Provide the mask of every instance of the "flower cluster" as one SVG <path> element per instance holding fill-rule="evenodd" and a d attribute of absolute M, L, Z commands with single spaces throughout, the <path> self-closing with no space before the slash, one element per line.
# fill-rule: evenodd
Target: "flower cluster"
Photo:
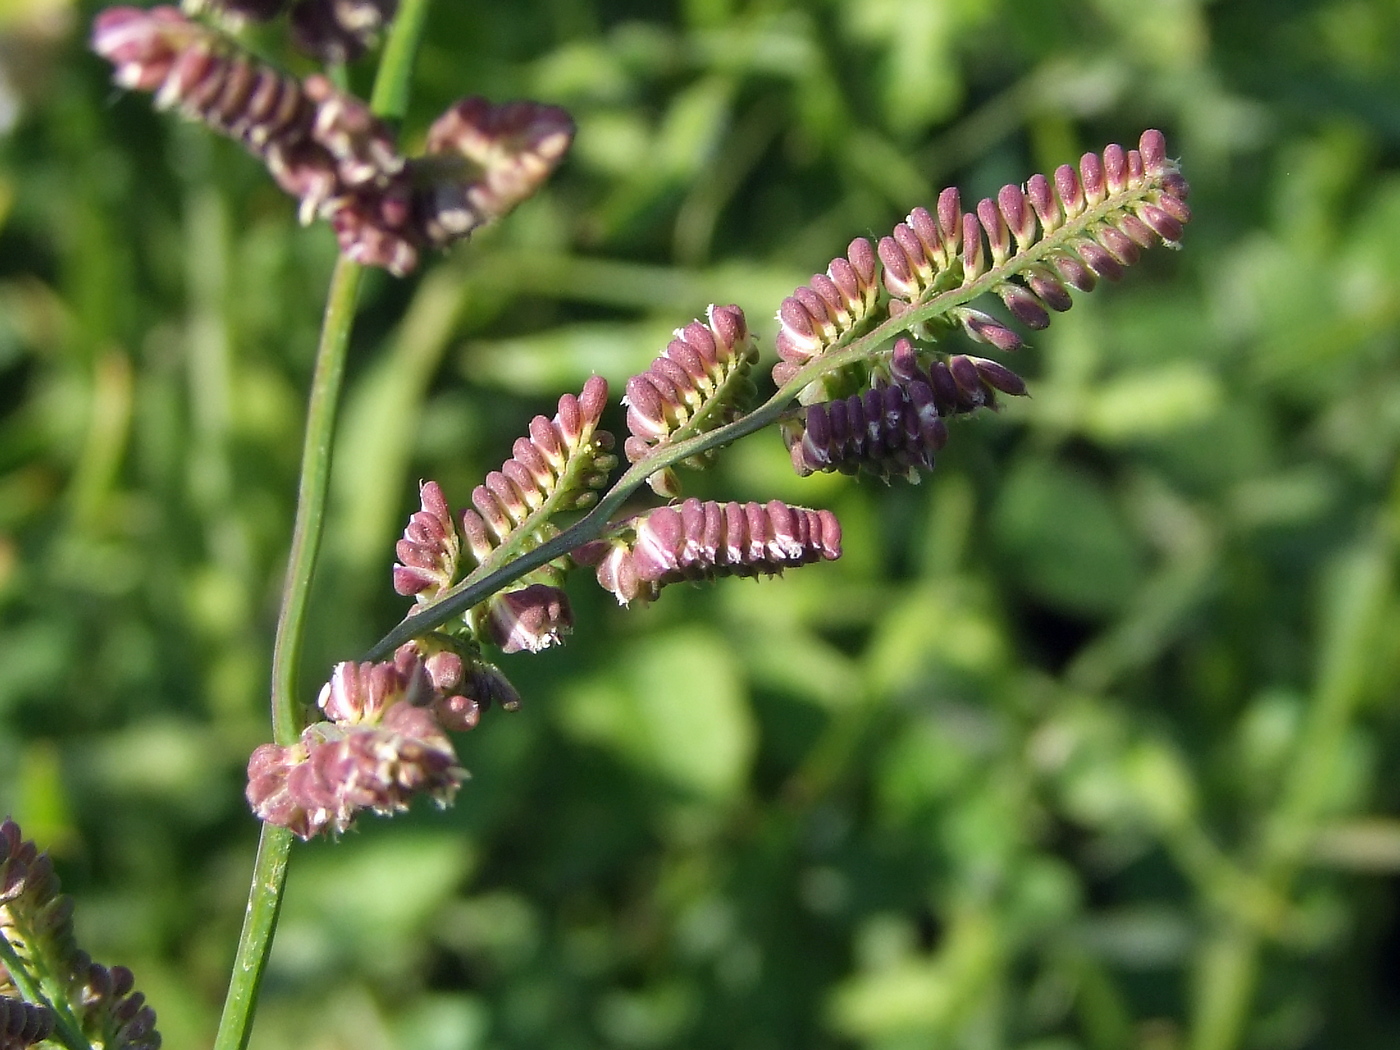
<path fill-rule="evenodd" d="M 414 796 L 424 793 L 442 805 L 449 803 L 467 774 L 460 764 L 446 732 L 475 728 L 483 711 L 495 703 L 511 710 L 519 706 L 519 697 L 494 665 L 427 639 L 403 645 L 388 662 L 338 663 L 317 700 L 324 719 L 307 727 L 293 745 L 262 744 L 249 761 L 247 799 L 262 820 L 288 828 L 305 840 L 325 832 L 344 833 L 363 809 L 386 815 L 406 809 Z"/>
<path fill-rule="evenodd" d="M 680 330 L 645 371 L 627 380 L 624 498 L 645 476 L 656 495 L 675 500 L 680 490 L 671 463 L 703 468 L 724 438 L 778 421 L 797 474 L 831 471 L 917 481 L 949 439 L 948 421 L 1027 393 L 1023 378 L 996 360 L 937 348 L 939 337 L 955 329 L 1003 351 L 1021 345 L 1011 325 L 969 305 L 981 293 L 998 294 L 1017 322 L 1036 329 L 1071 304 L 1069 287 L 1088 290 L 1099 276 L 1113 279 L 1150 243 L 1175 244 L 1187 219 L 1186 186 L 1157 132 L 1146 132 L 1137 151 L 1113 147 L 1020 188 L 1008 186 L 964 215 L 955 190 L 940 194 L 934 214 L 919 208 L 875 246 L 862 238 L 781 304 L 773 378 L 781 390 L 750 415 L 755 342 L 739 306 L 717 306 Z M 600 428 L 608 384 L 594 376 L 579 395 L 565 394 L 553 419 L 536 416 L 506 462 L 471 493 L 471 506 L 455 515 L 436 482 L 421 483 L 420 502 L 395 550 L 394 589 L 417 602 L 405 624 L 423 623 L 423 631 L 387 664 L 341 664 L 320 698 L 326 720 L 307 729 L 293 747 L 264 746 L 250 764 L 249 799 L 260 816 L 306 835 L 345 828 L 359 809 L 393 812 L 419 791 L 446 801 L 466 774 L 456 765 L 443 729 L 469 728 L 489 702 L 517 703 L 507 681 L 479 656 L 488 643 L 507 653 L 540 651 L 562 641 L 574 622 L 563 579 L 571 568 L 584 565 L 621 604 L 654 600 L 667 584 L 729 576 L 763 576 L 841 556 L 841 529 L 833 512 L 769 503 L 683 500 L 585 524 L 587 540 L 569 550 L 555 516 L 592 507 L 615 464 L 613 437 Z M 498 179 L 475 182 L 473 194 L 442 194 L 436 220 L 447 234 L 470 225 L 476 212 L 503 208 L 534 176 L 497 165 Z M 461 105 L 436 125 L 429 143 L 492 168 L 491 145 L 470 130 L 484 123 Z M 554 558 L 478 599 L 480 580 L 547 543 Z M 347 117 L 327 122 L 336 127 L 360 127 Z M 449 602 L 457 618 L 432 610 Z M 540 153 L 539 141 L 515 155 Z M 801 374 L 801 390 L 786 389 Z"/>
<path fill-rule="evenodd" d="M 753 392 L 750 373 L 758 352 L 739 306 L 710 306 L 706 322 L 694 321 L 674 333 L 674 338 L 646 371 L 628 379 L 624 401 L 630 435 L 623 448 L 629 462 L 638 462 L 657 447 L 714 429 L 741 416 Z M 649 484 L 657 494 L 674 498 L 681 491 L 675 473 L 668 468 L 650 475 Z M 697 470 L 708 465 L 713 455 L 682 461 Z"/>
<path fill-rule="evenodd" d="M 1138 149 L 1126 150 L 1114 143 L 1100 154 L 1086 153 L 1077 168 L 1062 164 L 1050 179 L 1037 173 L 1023 187 L 1004 185 L 995 199 L 982 199 L 972 213 L 962 213 L 957 189 L 944 190 L 937 201 L 936 216 L 919 207 L 877 246 L 894 316 L 948 292 L 964 293 L 971 285 L 998 295 L 1017 321 L 1035 330 L 1049 325 L 1049 311 L 1065 311 L 1072 305 L 1069 288 L 1091 291 L 1098 277 L 1119 280 L 1125 267 L 1137 261 L 1141 249 L 1160 243 L 1175 247 L 1191 214 L 1184 201 L 1189 189 L 1176 164 L 1167 158 L 1161 132 L 1150 129 L 1141 136 Z M 1007 351 L 1020 345 L 1020 337 L 1000 321 L 971 307 L 956 307 L 948 313 L 973 338 Z"/>
<path fill-rule="evenodd" d="M 783 432 L 796 472 L 803 477 L 815 472 L 871 473 L 885 480 L 897 475 L 917 483 L 922 472 L 934 469 L 934 455 L 945 446 L 948 435 L 945 419 L 986 407 L 995 409 L 997 392 L 1020 397 L 1026 393 L 1026 384 L 1016 373 L 995 361 L 956 353 L 922 368 L 912 342 L 901 337 L 894 346 L 888 367 L 889 380 L 879 379 L 867 390 L 841 399 L 812 403 L 784 424 Z"/>
<path fill-rule="evenodd" d="M 772 377 L 776 385 L 783 386 L 810 360 L 862 333 L 874 316 L 879 292 L 878 262 L 869 242 L 862 238 L 851 241 L 845 256 L 832 260 L 825 275 L 815 275 L 808 284 L 799 288 L 781 304 L 778 313 L 779 331 L 774 344 L 781 361 L 773 367 Z M 826 388 L 820 384 L 803 393 L 804 402 Z"/>
<path fill-rule="evenodd" d="M 414 269 L 424 248 L 443 248 L 503 214 L 534 193 L 569 149 L 574 125 L 563 110 L 526 101 L 497 106 L 476 98 L 453 105 L 433 126 L 426 155 L 409 159 L 400 154 L 394 133 L 362 101 L 335 88 L 325 76 L 313 75 L 302 81 L 249 57 L 229 39 L 167 6 L 152 8 L 116 7 L 103 11 L 94 22 L 92 48 L 115 66 L 114 81 L 126 88 L 154 92 L 157 106 L 171 108 L 243 143 L 268 169 L 281 188 L 299 200 L 302 222 L 321 217 L 333 227 L 342 252 L 356 261 L 402 275 Z M 341 0 L 305 0 L 292 11 L 326 9 L 325 18 L 344 18 L 366 27 L 390 5 Z M 265 4 L 240 7 L 240 11 L 263 11 Z"/>
<path fill-rule="evenodd" d="M 596 566 L 598 584 L 615 595 L 621 604 L 655 599 L 661 587 L 671 583 L 734 576 L 776 575 L 789 568 L 840 557 L 841 526 L 831 511 L 793 507 L 773 499 L 766 504 L 706 501 L 691 498 L 676 506 L 662 506 L 632 520 L 611 540 L 593 542 L 574 551 L 573 558 L 581 564 Z"/>
<path fill-rule="evenodd" d="M 48 856 L 23 837 L 19 828 L 10 818 L 0 824 L 0 935 L 8 944 L 16 967 L 21 967 L 44 994 L 54 996 L 44 1005 L 19 1004 L 16 975 L 2 966 L 0 970 L 0 1046 L 25 1046 L 45 1038 L 55 1025 L 55 1013 L 63 1015 L 91 1045 L 118 1050 L 156 1050 L 161 1045 L 154 1012 L 134 988 L 133 974 L 125 966 L 103 967 L 78 948 L 74 936 L 71 899 L 61 894 L 59 881 Z"/>
<path fill-rule="evenodd" d="M 21 1050 L 47 1039 L 53 1030 L 53 1015 L 46 1005 L 28 1003 L 18 999 L 0 997 L 0 1050 Z"/>

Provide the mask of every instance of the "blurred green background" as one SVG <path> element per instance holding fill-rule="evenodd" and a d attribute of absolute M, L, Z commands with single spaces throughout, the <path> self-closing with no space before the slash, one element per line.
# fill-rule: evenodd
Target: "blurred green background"
<path fill-rule="evenodd" d="M 567 648 L 504 661 L 527 701 L 460 742 L 473 777 L 452 810 L 367 822 L 340 843 L 298 847 L 254 1047 L 276 1049 L 995 1047 L 1052 1050 L 1392 1047 L 1400 1040 L 1400 599 L 1393 576 L 1400 515 L 1400 5 L 1392 0 L 763 0 L 439 2 L 433 12 L 406 132 L 412 142 L 453 98 L 472 92 L 566 104 L 581 127 L 572 157 L 542 196 L 408 281 L 372 276 L 354 340 L 329 527 L 304 677 L 309 695 L 332 661 L 358 654 L 404 612 L 388 581 L 393 542 L 425 476 L 460 505 L 534 415 L 596 370 L 620 386 L 710 302 L 739 302 L 770 352 L 777 303 L 857 235 L 877 235 L 952 182 L 970 199 L 1157 126 L 1194 185 L 1184 252 L 1151 251 L 1121 284 L 1084 297 L 1012 363 L 1031 379 L 1033 398 L 959 424 L 935 474 L 918 487 L 792 476 L 775 433 L 750 437 L 691 483 L 696 495 L 832 506 L 845 523 L 846 557 L 772 581 L 671 589 L 650 609 L 622 611 L 583 574 L 570 584 L 580 625 Z M 0 0 L 0 803 L 57 858 L 85 948 L 134 968 L 171 1048 L 208 1045 L 237 935 L 257 829 L 241 797 L 246 754 L 265 738 L 269 643 L 291 519 L 305 389 L 334 247 L 326 228 L 297 229 L 292 207 L 243 151 L 110 86 L 108 67 L 84 50 L 90 0 Z M 274 30 L 262 46 L 294 63 Z"/>

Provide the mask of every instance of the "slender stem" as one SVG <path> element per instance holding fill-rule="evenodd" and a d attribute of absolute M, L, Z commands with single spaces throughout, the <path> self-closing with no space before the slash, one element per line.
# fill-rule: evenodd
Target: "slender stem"
<path fill-rule="evenodd" d="M 337 261 L 327 299 L 309 402 L 296 518 L 273 654 L 272 695 L 272 725 L 275 742 L 287 746 L 297 740 L 304 725 L 295 672 L 304 632 L 308 600 L 324 524 L 336 412 L 345 370 L 345 360 L 363 269 L 342 257 Z M 233 971 L 215 1042 L 215 1050 L 244 1050 L 248 1043 L 257 996 L 270 953 L 286 882 L 292 835 L 289 830 L 264 824 Z M 384 119 L 399 120 L 406 109 L 413 63 L 430 0 L 404 0 L 385 46 L 372 97 L 371 109 Z"/>
<path fill-rule="evenodd" d="M 403 0 L 398 9 L 391 34 L 385 44 L 371 98 L 371 108 L 375 114 L 389 120 L 401 120 L 407 111 L 412 69 L 425 27 L 430 0 Z"/>
<path fill-rule="evenodd" d="M 253 1013 L 271 947 L 285 887 L 292 834 L 284 828 L 263 824 L 240 942 L 213 1050 L 243 1050 L 247 1045 L 251 1030 Z"/>
<path fill-rule="evenodd" d="M 309 401 L 296 517 L 273 654 L 272 717 L 275 741 L 283 746 L 296 742 L 304 725 L 297 685 L 297 660 L 300 653 L 311 586 L 322 535 L 331 463 L 331 446 L 349 336 L 363 268 L 342 256 L 338 259 L 331 281 Z"/>
<path fill-rule="evenodd" d="M 303 727 L 302 706 L 298 699 L 296 666 L 304 633 L 306 610 L 323 528 L 336 408 L 344 373 L 345 355 L 363 268 L 341 256 L 332 275 L 309 401 L 297 512 L 273 653 L 272 694 L 272 725 L 276 742 L 285 746 L 296 742 Z M 284 890 L 292 836 L 289 830 L 264 824 L 235 962 L 215 1043 L 215 1050 L 244 1050 L 251 1033 L 252 1016 L 271 946 Z"/>

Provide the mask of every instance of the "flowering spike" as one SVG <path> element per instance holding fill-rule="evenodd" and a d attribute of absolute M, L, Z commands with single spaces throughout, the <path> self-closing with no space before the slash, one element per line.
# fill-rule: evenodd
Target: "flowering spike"
<path fill-rule="evenodd" d="M 782 304 L 778 312 L 779 330 L 774 346 L 781 360 L 773 371 L 773 380 L 782 386 L 806 363 L 864 331 L 873 317 L 879 289 L 879 260 L 896 269 L 892 276 L 887 272 L 885 282 L 917 282 L 918 277 L 900 264 L 909 257 L 895 240 L 884 238 L 875 250 L 866 239 L 858 238 L 850 243 L 845 257 L 833 260 L 825 275 L 815 275 L 810 283 L 797 289 Z M 918 251 L 920 243 L 912 228 L 902 224 L 895 232 L 908 238 Z"/>
<path fill-rule="evenodd" d="M 460 553 L 460 541 L 452 513 L 438 484 L 432 481 L 420 482 L 421 509 L 412 515 L 401 539 L 395 547 L 399 561 L 393 568 L 394 588 L 400 595 L 415 595 L 421 602 L 430 601 L 454 582 Z"/>
<path fill-rule="evenodd" d="M 587 490 L 606 483 L 606 473 L 615 465 L 612 434 L 596 428 L 607 400 L 607 383 L 596 375 L 586 382 L 581 395 L 566 394 L 560 399 L 554 420 L 537 415 L 529 425 L 529 438 L 515 442 L 519 451 L 524 440 L 529 451 L 508 461 L 499 472 L 488 473 L 485 484 L 472 491 L 473 508 L 462 512 L 462 528 L 473 556 L 479 565 L 489 557 L 492 550 L 537 516 L 529 546 L 535 546 L 557 530 L 547 520 L 554 509 L 572 509 Z"/>
<path fill-rule="evenodd" d="M 877 385 L 863 393 L 836 400 L 809 404 L 798 419 L 788 422 L 783 432 L 795 470 L 801 477 L 819 471 L 868 472 L 885 480 L 898 475 L 917 482 L 921 472 L 933 469 L 935 454 L 946 444 L 947 432 L 931 377 L 920 368 L 911 343 L 905 338 L 896 342 L 888 367 L 893 383 Z M 956 393 L 943 399 L 949 413 L 959 410 Z"/>
<path fill-rule="evenodd" d="M 736 306 L 710 306 L 706 322 L 695 321 L 674 333 L 674 338 L 646 371 L 628 380 L 623 404 L 627 406 L 627 425 L 632 436 L 623 445 L 629 462 L 636 462 L 661 446 L 712 430 L 741 416 L 753 391 L 750 373 L 758 354 L 741 309 Z M 670 469 L 654 474 L 650 480 L 653 489 L 668 497 L 678 494 L 678 480 Z M 710 457 L 684 460 L 687 466 L 704 467 Z M 841 294 L 835 283 L 831 282 L 835 297 Z"/>
<path fill-rule="evenodd" d="M 54 1026 L 53 1012 L 45 1005 L 28 1003 L 19 998 L 0 997 L 0 1047 L 4 1050 L 19 1050 L 45 1040 L 52 1034 Z"/>
<path fill-rule="evenodd" d="M 157 1050 L 161 1038 L 155 1027 L 155 1013 L 135 989 L 132 971 L 122 966 L 103 967 L 77 947 L 72 921 L 73 901 L 62 893 L 50 858 L 24 837 L 14 820 L 0 821 L 0 934 L 7 943 L 11 959 L 0 971 L 0 1046 L 18 1048 L 40 1042 L 53 1032 L 56 1018 L 47 1006 L 22 1003 L 11 966 L 49 975 L 54 983 L 45 990 L 55 993 L 80 1030 L 61 1040 L 66 1046 L 77 1040 L 117 1050 Z"/>
<path fill-rule="evenodd" d="M 591 543 L 573 553 L 578 563 L 596 566 L 598 582 L 624 603 L 653 600 L 661 587 L 677 582 L 731 576 L 774 575 L 788 568 L 840 557 L 840 526 L 831 511 L 792 507 L 777 501 L 761 504 L 718 503 L 690 498 L 678 506 L 662 506 L 625 523 L 613 539 Z"/>
<path fill-rule="evenodd" d="M 879 253 L 885 264 L 885 285 L 894 300 L 889 314 L 896 317 L 945 293 L 977 283 L 1001 297 L 1019 323 L 1038 329 L 1048 325 L 1051 311 L 1066 311 L 1073 304 L 1067 288 L 1091 290 L 1100 276 L 1117 281 L 1145 248 L 1160 242 L 1175 247 L 1190 213 L 1183 200 L 1189 190 L 1175 163 L 1167 159 L 1161 132 L 1146 131 L 1133 151 L 1111 144 L 1100 154 L 1084 154 L 1077 168 L 1062 164 L 1051 178 L 1035 174 L 1022 188 L 1008 184 L 969 213 L 960 213 L 955 193 L 940 194 L 937 225 L 928 213 L 917 209 L 880 242 Z M 1002 322 L 958 304 L 943 315 L 961 324 L 972 338 L 1006 349 L 1014 348 L 1020 341 Z"/>

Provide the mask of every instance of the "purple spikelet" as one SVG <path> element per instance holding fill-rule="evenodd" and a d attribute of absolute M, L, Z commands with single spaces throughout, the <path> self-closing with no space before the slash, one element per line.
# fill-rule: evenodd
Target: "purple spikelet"
<path fill-rule="evenodd" d="M 72 900 L 60 892 L 60 885 L 49 857 L 23 836 L 14 820 L 0 821 L 0 932 L 15 955 L 15 964 L 51 975 L 80 1031 L 73 1036 L 115 1050 L 158 1050 L 161 1039 L 155 1027 L 156 1015 L 135 989 L 132 972 L 124 966 L 101 966 L 77 946 L 72 921 Z M 48 1008 L 21 1003 L 9 969 L 0 969 L 0 1046 L 18 1048 L 36 1043 L 51 1034 L 56 1020 Z"/>
<path fill-rule="evenodd" d="M 625 400 L 630 436 L 623 445 L 629 462 L 637 462 L 659 446 L 714 429 L 741 416 L 754 390 L 749 376 L 758 353 L 741 308 L 732 306 L 710 306 L 706 322 L 695 321 L 676 331 L 673 339 L 646 371 L 627 380 Z M 670 468 L 652 475 L 648 483 L 660 496 L 679 496 L 679 480 Z M 682 461 L 695 468 L 706 466 L 712 456 Z"/>
<path fill-rule="evenodd" d="M 412 595 L 425 602 L 434 599 L 455 581 L 460 551 L 460 541 L 452 513 L 438 484 L 432 481 L 420 482 L 421 509 L 412 515 L 401 539 L 396 546 L 398 562 L 393 569 L 393 581 L 396 592 L 405 596 Z"/>
<path fill-rule="evenodd" d="M 599 376 L 590 377 L 579 396 L 564 394 L 553 419 L 537 415 L 529 425 L 529 437 L 516 440 L 512 457 L 472 492 L 472 507 L 462 513 L 462 526 L 468 549 L 479 564 L 489 558 L 491 551 L 530 519 L 531 514 L 549 502 L 556 509 L 582 509 L 596 501 L 596 490 L 606 483 L 607 473 L 617 460 L 610 452 L 614 445 L 612 434 L 596 427 L 607 402 L 607 383 Z"/>
<path fill-rule="evenodd" d="M 783 430 L 796 472 L 803 477 L 818 471 L 867 472 L 886 480 L 895 475 L 917 482 L 921 472 L 933 469 L 935 455 L 947 441 L 946 424 L 930 379 L 915 367 L 892 368 L 893 382 L 879 382 L 869 390 L 843 399 L 810 404 L 795 422 Z M 913 362 L 915 356 L 908 340 L 900 339 L 893 356 Z"/>
<path fill-rule="evenodd" d="M 847 337 L 859 333 L 873 316 L 879 290 L 879 265 L 870 242 L 862 238 L 851 242 L 845 256 L 834 259 L 824 275 L 815 275 L 809 283 L 799 288 L 781 304 L 778 312 L 779 332 L 775 341 L 775 348 L 781 360 L 773 369 L 773 381 L 782 387 L 804 364 L 826 352 Z"/>
<path fill-rule="evenodd" d="M 832 511 L 793 507 L 773 499 L 768 504 L 703 501 L 691 498 L 678 505 L 657 508 L 631 521 L 623 534 L 611 541 L 599 541 L 573 552 L 576 562 L 596 566 L 598 582 L 622 603 L 653 599 L 661 587 L 677 582 L 731 576 L 775 575 L 788 568 L 840 557 L 840 526 Z"/>
<path fill-rule="evenodd" d="M 1064 311 L 1072 305 L 1069 289 L 1091 290 L 1098 276 L 1116 281 L 1144 248 L 1160 243 L 1176 248 L 1190 213 L 1184 202 L 1189 189 L 1176 164 L 1167 158 L 1162 133 L 1151 129 L 1142 134 L 1137 150 L 1111 145 L 1100 154 L 1085 154 L 1077 169 L 1065 164 L 1049 178 L 1036 174 L 1022 187 L 1005 185 L 994 198 L 982 199 L 970 213 L 962 213 L 956 190 L 947 190 L 940 196 L 936 216 L 917 208 L 877 246 L 894 315 L 941 293 L 986 279 L 985 289 L 999 296 L 1018 322 L 1034 330 L 1048 326 L 1051 311 Z M 958 306 L 948 314 L 973 338 L 1005 350 L 1019 346 L 1020 338 L 999 321 L 980 311 Z"/>

